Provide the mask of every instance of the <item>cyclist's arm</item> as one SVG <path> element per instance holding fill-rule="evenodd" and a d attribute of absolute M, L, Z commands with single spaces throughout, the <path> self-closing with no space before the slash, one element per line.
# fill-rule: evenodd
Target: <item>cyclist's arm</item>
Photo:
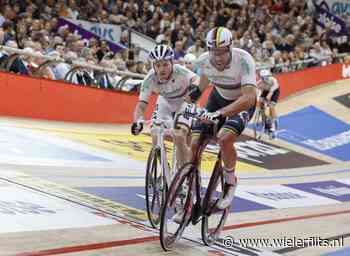
<path fill-rule="evenodd" d="M 242 96 L 240 96 L 237 100 L 223 108 L 218 111 L 225 117 L 232 116 L 241 112 L 241 111 L 245 111 L 249 109 L 255 105 L 256 104 L 256 100 L 257 94 L 256 86 L 254 85 L 247 84 L 242 87 Z"/>
<path fill-rule="evenodd" d="M 144 118 L 144 114 L 146 110 L 148 103 L 144 101 L 138 101 L 138 102 L 135 108 L 134 115 L 134 122 L 137 122 L 139 120 L 143 120 Z"/>
<path fill-rule="evenodd" d="M 209 83 L 209 81 L 206 75 L 205 74 L 201 74 L 199 81 L 199 82 L 197 81 L 189 86 L 189 93 L 185 100 L 189 103 L 192 102 L 197 102 L 200 97 L 205 89 L 208 87 Z"/>

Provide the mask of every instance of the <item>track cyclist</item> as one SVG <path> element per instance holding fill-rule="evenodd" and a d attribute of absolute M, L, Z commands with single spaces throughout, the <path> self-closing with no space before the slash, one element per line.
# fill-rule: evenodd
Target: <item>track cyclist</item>
<path fill-rule="evenodd" d="M 139 96 L 139 100 L 134 111 L 134 121 L 131 127 L 131 133 L 136 136 L 142 131 L 143 127 L 144 114 L 147 107 L 149 99 L 153 91 L 158 94 L 156 106 L 152 116 L 152 120 L 160 119 L 163 120 L 173 120 L 177 119 L 176 127 L 166 127 L 169 128 L 174 128 L 174 140 L 177 150 L 176 149 L 177 166 L 180 167 L 188 161 L 188 156 L 190 155 L 188 141 L 188 136 L 190 129 L 190 119 L 184 118 L 182 114 L 183 108 L 187 105 L 186 100 L 190 102 L 195 101 L 199 98 L 198 87 L 199 77 L 194 73 L 188 69 L 178 64 L 173 64 L 174 52 L 172 48 L 163 44 L 155 46 L 153 50 L 149 53 L 149 58 L 152 63 L 153 68 L 148 73 L 142 83 Z M 151 128 L 152 141 L 153 145 L 157 145 L 156 134 L 153 133 Z M 168 126 L 174 126 L 173 123 Z"/>
<path fill-rule="evenodd" d="M 242 132 L 253 115 L 255 110 L 257 95 L 255 62 L 252 56 L 244 50 L 232 47 L 232 35 L 229 29 L 222 27 L 215 27 L 208 32 L 206 38 L 206 43 L 208 51 L 202 54 L 198 59 L 198 64 L 201 71 L 199 86 L 200 92 L 203 92 L 210 84 L 214 87 L 209 96 L 205 107 L 206 111 L 201 116 L 202 121 L 194 125 L 191 146 L 192 152 L 196 152 L 198 145 L 198 134 L 207 130 L 208 122 L 219 119 L 219 126 L 217 136 L 217 140 L 221 150 L 225 185 L 224 190 L 216 205 L 218 209 L 222 210 L 230 206 L 233 199 L 237 183 L 237 178 L 235 174 L 235 169 L 237 157 L 237 153 L 235 149 L 234 143 Z M 191 114 L 196 111 L 195 106 L 188 105 L 184 113 Z"/>
<path fill-rule="evenodd" d="M 261 94 L 259 98 L 257 105 L 259 109 L 265 100 L 266 101 L 269 108 L 269 117 L 271 121 L 268 128 L 271 131 L 269 131 L 272 135 L 272 137 L 275 137 L 275 133 L 277 129 L 277 120 L 276 105 L 279 97 L 280 91 L 280 86 L 278 80 L 271 74 L 270 70 L 266 69 L 262 69 L 259 73 L 261 79 L 258 85 L 259 89 L 261 90 Z"/>

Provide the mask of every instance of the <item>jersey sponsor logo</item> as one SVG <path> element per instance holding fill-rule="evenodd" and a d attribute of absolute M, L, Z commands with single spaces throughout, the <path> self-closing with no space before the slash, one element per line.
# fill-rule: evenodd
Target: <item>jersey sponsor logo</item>
<path fill-rule="evenodd" d="M 348 93 L 334 98 L 335 100 L 343 105 L 348 108 L 350 108 L 350 93 Z"/>
<path fill-rule="evenodd" d="M 281 117 L 280 118 L 280 126 L 281 130 L 279 133 L 278 137 L 289 142 L 297 144 L 327 155 L 345 161 L 350 160 L 350 125 L 333 117 L 329 114 L 322 111 L 313 106 L 310 106 Z"/>
<path fill-rule="evenodd" d="M 250 74 L 252 71 L 251 66 L 248 62 L 247 59 L 246 59 L 242 57 L 241 60 L 241 64 L 243 72 L 243 74 Z"/>

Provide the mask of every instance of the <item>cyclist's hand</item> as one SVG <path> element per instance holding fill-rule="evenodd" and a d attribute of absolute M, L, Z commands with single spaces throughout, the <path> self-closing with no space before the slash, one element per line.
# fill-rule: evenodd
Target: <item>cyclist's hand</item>
<path fill-rule="evenodd" d="M 213 122 L 219 119 L 223 115 L 218 111 L 214 112 L 204 112 L 200 117 L 201 120 L 205 122 Z"/>
<path fill-rule="evenodd" d="M 131 132 L 133 135 L 137 135 L 140 134 L 140 133 L 143 129 L 143 122 L 141 121 L 136 121 L 138 122 L 134 122 L 131 127 Z"/>
<path fill-rule="evenodd" d="M 188 119 L 189 118 L 197 115 L 197 106 L 194 104 L 187 104 L 183 112 L 183 116 Z"/>
<path fill-rule="evenodd" d="M 272 95 L 268 94 L 266 98 L 268 104 L 272 103 L 271 102 Z"/>

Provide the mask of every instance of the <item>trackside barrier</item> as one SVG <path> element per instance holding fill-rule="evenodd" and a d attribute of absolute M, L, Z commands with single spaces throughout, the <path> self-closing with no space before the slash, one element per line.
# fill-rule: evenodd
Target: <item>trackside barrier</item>
<path fill-rule="evenodd" d="M 0 83 L 2 95 L 2 99 L 0 102 L 0 115 L 65 121 L 78 122 L 105 123 L 131 123 L 133 110 L 139 97 L 134 93 L 130 93 L 100 89 L 82 86 L 56 81 L 7 73 L 0 72 Z M 301 71 L 279 74 L 277 77 L 281 85 L 281 99 L 300 91 L 322 84 L 350 77 L 350 65 L 344 64 L 332 64 L 327 66 L 310 68 Z M 96 67 L 86 66 L 86 63 L 76 63 L 78 67 L 93 69 L 108 72 L 116 70 L 107 70 L 100 67 Z M 155 102 L 155 96 L 152 96 L 147 113 L 148 118 Z M 202 97 L 200 103 L 204 103 L 210 91 L 211 90 L 207 90 Z M 61 61 L 56 58 L 51 58 L 46 61 Z M 119 75 L 127 76 L 131 74 L 127 72 Z"/>
<path fill-rule="evenodd" d="M 5 116 L 11 116 L 40 119 L 76 122 L 103 123 L 130 123 L 132 119 L 132 113 L 138 97 L 135 93 L 131 93 L 106 90 L 69 84 L 63 82 L 37 78 L 7 73 L 0 72 L 0 85 L 2 92 L 2 98 L 0 102 L 0 115 Z M 155 103 L 155 96 L 151 96 L 150 105 L 146 114 L 149 119 L 152 107 Z"/>

